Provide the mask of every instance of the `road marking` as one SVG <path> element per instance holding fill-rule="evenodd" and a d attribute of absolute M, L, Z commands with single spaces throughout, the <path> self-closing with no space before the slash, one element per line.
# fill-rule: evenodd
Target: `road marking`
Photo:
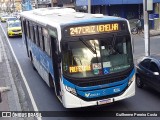
<path fill-rule="evenodd" d="M 25 84 L 27 90 L 30 98 L 31 100 L 31 102 L 33 106 L 34 111 L 39 111 L 36 104 L 31 91 L 29 87 L 28 83 L 25 77 L 19 62 L 14 52 L 12 47 L 6 34 L 1 24 L 0 23 L 1 29 L 2 27 L 3 33 L 4 33 L 10 48 L 13 55 L 13 57 L 14 57 L 19 69 L 23 80 Z M 43 119 L 39 117 L 36 119 L 41 120 Z"/>

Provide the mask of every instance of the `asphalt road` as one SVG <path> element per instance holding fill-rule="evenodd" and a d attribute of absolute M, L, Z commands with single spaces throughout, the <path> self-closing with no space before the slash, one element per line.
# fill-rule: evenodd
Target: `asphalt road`
<path fill-rule="evenodd" d="M 27 56 L 26 50 L 21 38 L 20 38 L 14 37 L 16 38 L 10 38 L 9 40 L 23 71 L 24 75 L 27 80 L 28 83 L 39 111 L 80 111 L 78 110 L 85 111 L 107 111 L 156 111 L 160 111 L 160 94 L 157 92 L 147 87 L 143 88 L 145 89 L 140 89 L 136 87 L 136 94 L 135 96 L 109 105 L 103 106 L 93 107 L 78 109 L 65 109 L 60 102 L 56 97 L 54 93 L 46 84 L 38 74 L 37 72 L 33 70 L 32 66 Z M 142 36 L 134 36 L 134 53 L 135 59 L 140 58 L 144 55 L 144 41 Z M 99 117 L 101 118 L 94 117 L 90 118 L 84 117 L 86 118 L 78 117 L 63 117 L 63 113 L 61 117 L 47 118 L 41 118 L 44 120 L 83 120 L 81 119 L 86 120 L 84 119 L 91 120 L 96 120 L 100 119 L 109 120 L 114 118 Z M 160 52 L 160 36 L 156 36 L 151 38 L 151 53 L 154 54 L 159 54 Z M 149 120 L 153 118 L 145 117 L 136 117 L 138 118 L 130 117 L 115 117 L 114 120 L 126 120 L 130 119 L 143 120 Z M 6 32 L 6 30 L 5 23 L 2 23 L 2 25 Z M 153 120 L 157 120 L 160 118 L 154 117 Z"/>

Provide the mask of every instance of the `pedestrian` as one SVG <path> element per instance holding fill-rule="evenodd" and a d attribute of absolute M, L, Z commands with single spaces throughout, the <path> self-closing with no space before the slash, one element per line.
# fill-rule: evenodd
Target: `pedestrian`
<path fill-rule="evenodd" d="M 142 23 L 140 19 L 139 18 L 136 24 L 137 30 L 138 28 L 138 30 L 139 35 L 141 31 L 142 33 Z"/>

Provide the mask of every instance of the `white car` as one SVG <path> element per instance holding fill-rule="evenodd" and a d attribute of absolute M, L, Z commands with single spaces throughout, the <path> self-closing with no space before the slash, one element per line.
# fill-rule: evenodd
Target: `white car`
<path fill-rule="evenodd" d="M 7 21 L 7 26 L 8 26 L 10 22 L 16 21 L 19 20 L 15 17 L 8 17 L 6 23 Z"/>

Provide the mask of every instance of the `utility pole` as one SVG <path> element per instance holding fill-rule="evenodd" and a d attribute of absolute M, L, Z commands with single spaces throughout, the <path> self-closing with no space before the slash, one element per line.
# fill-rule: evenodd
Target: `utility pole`
<path fill-rule="evenodd" d="M 144 23 L 144 35 L 145 49 L 145 56 L 149 56 L 150 54 L 150 39 L 149 24 L 149 18 L 148 11 L 152 11 L 153 9 L 153 0 L 143 0 L 143 9 Z"/>
<path fill-rule="evenodd" d="M 13 0 L 13 14 L 15 11 L 15 0 Z"/>
<path fill-rule="evenodd" d="M 38 0 L 35 0 L 35 9 L 39 8 L 38 7 Z"/>
<path fill-rule="evenodd" d="M 91 0 L 88 0 L 88 13 L 91 13 Z"/>
<path fill-rule="evenodd" d="M 53 7 L 53 0 L 51 0 L 51 7 Z"/>
<path fill-rule="evenodd" d="M 146 11 L 146 0 L 143 0 L 143 8 L 144 22 L 144 35 L 145 49 L 145 56 L 149 56 L 150 54 L 150 42 L 149 31 L 149 27 L 148 22 L 149 24 L 148 20 L 149 21 L 148 15 L 148 11 Z"/>

